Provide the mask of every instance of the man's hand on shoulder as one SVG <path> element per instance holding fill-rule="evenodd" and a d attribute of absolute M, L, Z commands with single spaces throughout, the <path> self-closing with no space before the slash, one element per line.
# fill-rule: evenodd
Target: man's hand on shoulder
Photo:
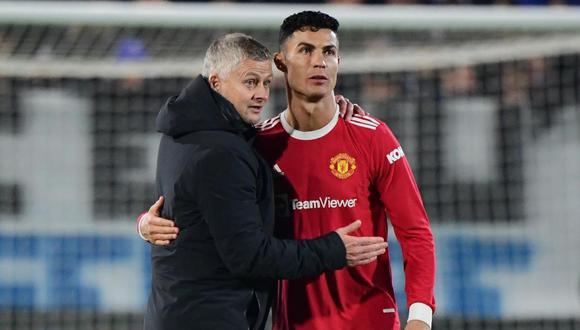
<path fill-rule="evenodd" d="M 179 230 L 173 221 L 159 217 L 161 208 L 165 199 L 161 196 L 150 208 L 148 212 L 142 216 L 139 222 L 139 231 L 142 237 L 151 243 L 157 245 L 162 245 L 160 246 L 168 245 L 170 241 L 176 238 Z"/>
<path fill-rule="evenodd" d="M 339 107 L 340 116 L 346 120 L 346 121 L 350 121 L 355 114 L 363 116 L 369 115 L 357 104 L 354 104 L 348 99 L 342 95 L 335 95 L 335 101 Z"/>
<path fill-rule="evenodd" d="M 418 320 L 409 320 L 406 325 L 405 330 L 430 330 L 430 328 L 425 322 Z"/>

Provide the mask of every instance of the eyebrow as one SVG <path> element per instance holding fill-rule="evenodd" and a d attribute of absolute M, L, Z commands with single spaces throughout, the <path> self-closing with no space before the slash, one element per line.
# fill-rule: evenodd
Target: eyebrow
<path fill-rule="evenodd" d="M 305 42 L 301 42 L 295 47 L 305 46 L 313 48 L 316 48 L 316 46 L 312 44 Z M 324 46 L 321 48 L 325 50 L 328 49 L 332 49 L 332 48 L 336 49 L 338 47 L 335 45 L 332 44 Z"/>
<path fill-rule="evenodd" d="M 301 42 L 295 47 L 305 46 L 313 48 L 314 48 L 316 47 L 312 44 L 305 42 Z"/>
<path fill-rule="evenodd" d="M 244 79 L 249 78 L 255 78 L 262 79 L 263 77 L 259 74 L 255 72 L 250 71 L 244 74 Z M 263 78 L 265 79 L 269 79 L 273 78 L 273 74 L 268 74 L 268 75 Z"/>

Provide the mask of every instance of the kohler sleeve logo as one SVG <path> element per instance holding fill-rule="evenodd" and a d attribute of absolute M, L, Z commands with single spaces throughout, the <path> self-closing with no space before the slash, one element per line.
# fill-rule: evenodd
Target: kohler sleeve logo
<path fill-rule="evenodd" d="M 399 146 L 399 147 L 393 150 L 386 156 L 388 161 L 389 161 L 389 164 L 393 164 L 393 163 L 401 158 L 405 155 L 403 151 L 401 146 Z"/>

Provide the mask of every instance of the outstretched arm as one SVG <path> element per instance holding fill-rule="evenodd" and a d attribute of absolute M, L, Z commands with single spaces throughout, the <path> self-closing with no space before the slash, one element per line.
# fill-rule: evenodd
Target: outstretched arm
<path fill-rule="evenodd" d="M 387 243 L 381 237 L 361 237 L 348 235 L 359 228 L 361 224 L 360 219 L 346 226 L 334 230 L 339 236 L 345 246 L 347 266 L 352 267 L 367 264 L 376 260 L 378 256 L 386 252 Z M 167 219 L 160 217 L 160 209 L 165 201 L 162 195 L 150 208 L 148 212 L 141 214 L 138 220 L 138 230 L 141 237 L 145 240 L 153 244 L 162 246 L 167 245 L 178 236 L 179 229 L 172 220 Z"/>

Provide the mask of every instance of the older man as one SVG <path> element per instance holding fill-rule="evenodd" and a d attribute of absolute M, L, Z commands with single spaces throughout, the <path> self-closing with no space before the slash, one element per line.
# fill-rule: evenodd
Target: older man
<path fill-rule="evenodd" d="M 328 231 L 318 238 L 298 241 L 274 239 L 271 235 L 273 228 L 273 197 L 271 171 L 267 164 L 253 149 L 251 143 L 254 133 L 253 125 L 259 121 L 261 112 L 269 97 L 269 85 L 272 78 L 271 55 L 265 47 L 251 37 L 240 34 L 232 34 L 215 40 L 207 51 L 202 75 L 194 80 L 176 97 L 171 98 L 160 112 L 157 119 L 157 129 L 163 133 L 159 149 L 157 169 L 157 191 L 165 197 L 162 217 L 173 218 L 181 234 L 169 245 L 152 247 L 152 289 L 145 318 L 145 329 L 263 329 L 265 322 L 275 279 L 318 275 L 324 271 L 369 263 L 385 252 L 386 244 L 382 237 L 354 237 L 347 234 L 361 226 L 359 221 Z"/>

